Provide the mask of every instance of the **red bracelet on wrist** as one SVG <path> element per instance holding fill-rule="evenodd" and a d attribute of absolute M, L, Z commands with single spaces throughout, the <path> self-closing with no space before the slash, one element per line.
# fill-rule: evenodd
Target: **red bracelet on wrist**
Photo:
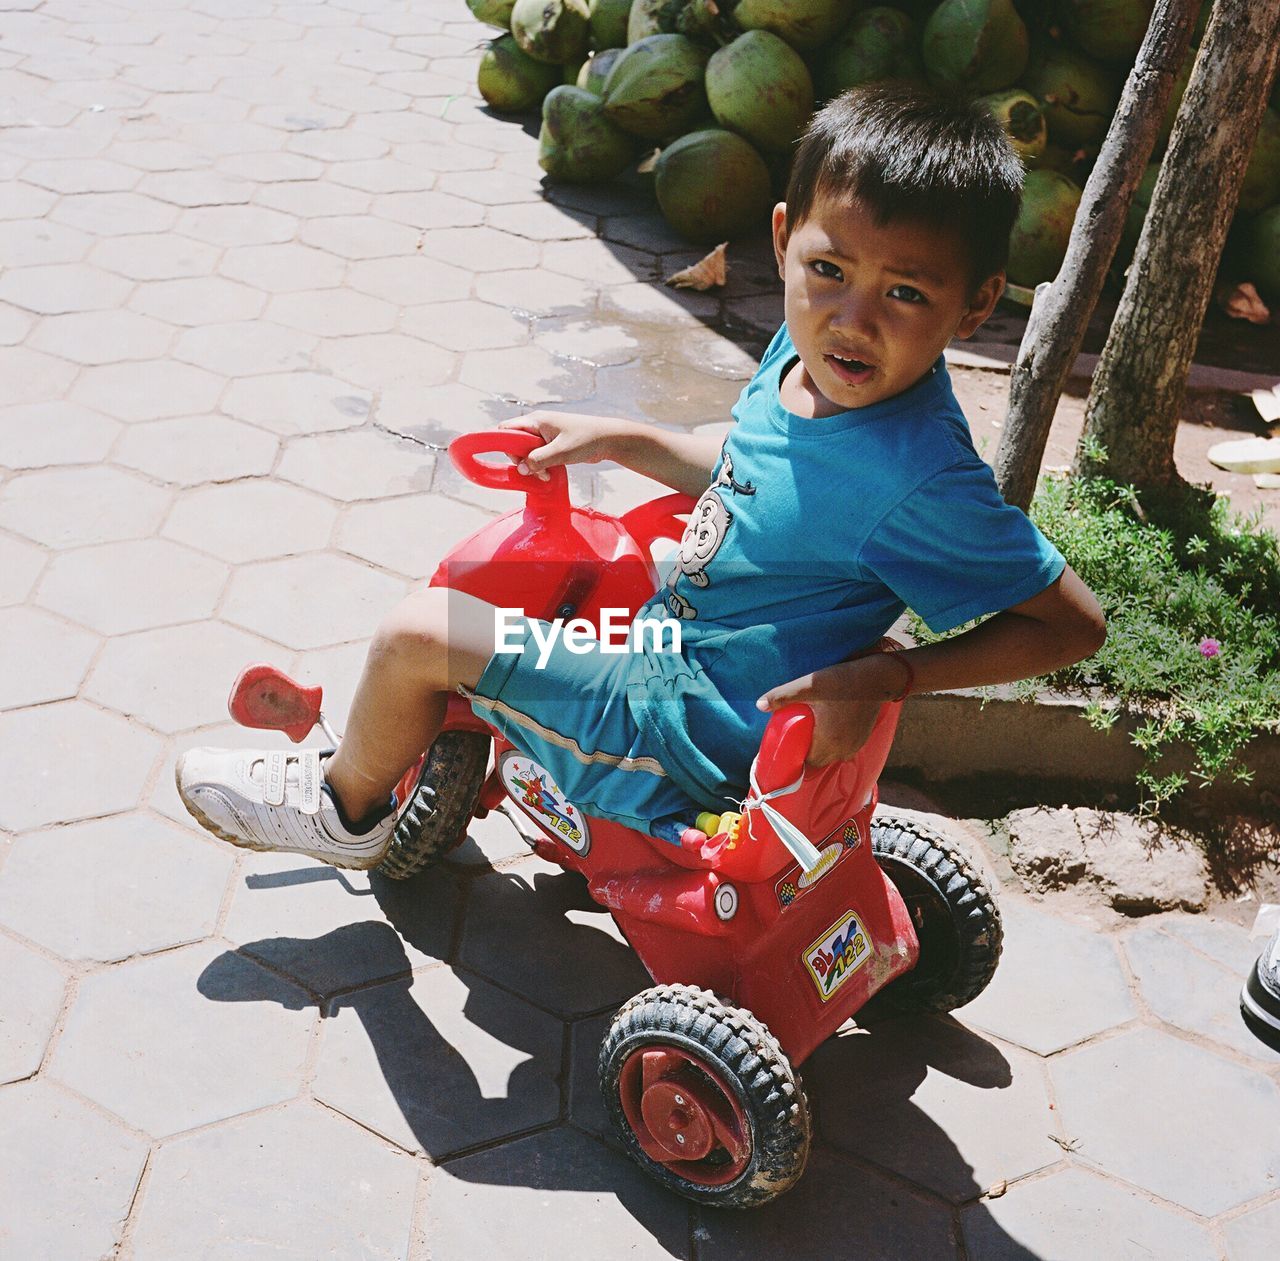
<path fill-rule="evenodd" d="M 906 679 L 900 692 L 895 696 L 889 697 L 887 703 L 898 703 L 904 701 L 914 688 L 915 680 L 915 674 L 912 665 L 898 650 L 885 653 L 886 657 L 904 669 L 906 673 Z"/>

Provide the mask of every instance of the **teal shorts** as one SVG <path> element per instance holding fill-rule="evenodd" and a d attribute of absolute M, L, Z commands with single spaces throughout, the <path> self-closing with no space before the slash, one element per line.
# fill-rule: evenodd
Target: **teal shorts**
<path fill-rule="evenodd" d="M 595 642 L 583 653 L 573 652 L 557 637 L 540 663 L 540 648 L 527 625 L 509 635 L 508 642 L 522 645 L 523 652 L 504 651 L 493 654 L 474 690 L 462 689 L 476 714 L 550 774 L 561 795 L 585 815 L 606 818 L 649 834 L 654 824 L 678 819 L 692 827 L 700 810 L 724 810 L 724 803 L 697 802 L 673 780 L 659 759 L 657 744 L 643 733 L 627 702 L 632 660 L 630 653 L 603 652 Z"/>

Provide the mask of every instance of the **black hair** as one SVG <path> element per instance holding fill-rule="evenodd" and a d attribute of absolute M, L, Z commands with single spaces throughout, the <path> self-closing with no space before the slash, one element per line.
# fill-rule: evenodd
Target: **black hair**
<path fill-rule="evenodd" d="M 868 208 L 879 226 L 903 217 L 937 227 L 958 229 L 970 250 L 973 287 L 1005 268 L 1010 233 L 1020 208 L 1024 168 L 1001 126 L 985 106 L 969 97 L 902 82 L 885 82 L 849 89 L 815 114 L 797 147 L 786 195 L 786 226 L 788 234 L 810 214 L 819 196 L 856 199 Z"/>

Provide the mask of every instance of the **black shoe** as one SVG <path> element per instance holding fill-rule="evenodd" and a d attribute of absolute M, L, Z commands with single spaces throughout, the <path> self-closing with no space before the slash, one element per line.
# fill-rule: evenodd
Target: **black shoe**
<path fill-rule="evenodd" d="M 1259 1039 L 1280 1053 L 1280 930 L 1278 930 L 1256 961 L 1240 994 L 1241 1012 L 1246 1024 Z"/>

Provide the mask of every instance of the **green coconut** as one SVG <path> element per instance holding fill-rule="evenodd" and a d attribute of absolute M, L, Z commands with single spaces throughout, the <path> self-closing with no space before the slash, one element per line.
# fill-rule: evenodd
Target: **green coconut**
<path fill-rule="evenodd" d="M 851 87 L 880 80 L 901 78 L 916 79 L 923 77 L 923 66 L 919 56 L 919 33 L 915 21 L 901 9 L 879 5 L 857 13 L 849 24 L 820 56 L 814 71 L 815 90 L 822 99 L 831 99 Z"/>
<path fill-rule="evenodd" d="M 1047 142 L 1047 126 L 1042 109 L 1034 96 L 1020 88 L 1009 88 L 980 98 L 1004 129 L 1013 147 L 1027 167 L 1035 166 L 1045 150 Z"/>
<path fill-rule="evenodd" d="M 635 155 L 635 141 L 608 119 L 601 98 L 576 86 L 562 85 L 551 89 L 543 103 L 543 119 L 539 137 L 539 163 L 553 181 L 568 183 L 589 183 L 606 182 L 621 174 Z"/>
<path fill-rule="evenodd" d="M 812 113 L 814 99 L 813 86 L 808 69 L 799 54 L 779 37 L 765 30 L 749 30 L 712 55 L 706 67 L 705 82 L 707 100 L 717 121 L 724 127 L 742 135 L 764 152 L 779 152 L 789 149 Z"/>
<path fill-rule="evenodd" d="M 662 151 L 655 166 L 655 191 L 659 205 L 668 222 L 685 238 L 697 244 L 714 244 L 767 226 L 774 199 L 768 166 L 751 144 L 737 134 L 719 129 L 706 129 L 686 134 Z"/>
<path fill-rule="evenodd" d="M 1101 61 L 1127 67 L 1132 64 L 1146 32 L 1155 0 L 1062 0 L 1060 5 L 1067 31 L 1084 52 Z"/>
<path fill-rule="evenodd" d="M 1260 212 L 1280 200 L 1280 114 L 1268 107 L 1264 112 L 1259 132 L 1245 173 L 1238 204 L 1239 211 L 1249 214 Z"/>
<path fill-rule="evenodd" d="M 596 53 L 582 64 L 576 82 L 577 86 L 602 97 L 605 79 L 623 50 L 619 48 L 607 48 Z"/>
<path fill-rule="evenodd" d="M 1056 171 L 1036 170 L 1028 173 L 1024 183 L 1022 205 L 1011 235 L 1007 274 L 1011 283 L 1030 288 L 1055 277 L 1065 256 L 1073 222 L 1082 195 L 1080 187 Z"/>
<path fill-rule="evenodd" d="M 812 52 L 826 45 L 849 21 L 857 4 L 857 0 L 740 0 L 732 12 L 734 23 L 745 31 L 761 30 L 770 32 L 801 52 Z"/>
<path fill-rule="evenodd" d="M 704 79 L 709 52 L 681 34 L 659 34 L 645 37 L 627 48 L 614 64 L 605 81 L 604 107 L 612 121 L 625 130 L 648 140 L 659 140 L 680 135 L 702 117 L 707 107 Z"/>
<path fill-rule="evenodd" d="M 1044 48 L 1041 54 L 1033 59 L 1021 84 L 1041 102 L 1048 126 L 1050 139 L 1068 148 L 1098 143 L 1104 138 L 1119 99 L 1120 86 L 1115 75 L 1099 63 L 1061 44 L 1053 44 Z"/>
<path fill-rule="evenodd" d="M 626 39 L 627 46 L 655 34 L 666 34 L 677 33 L 676 22 L 687 0 L 633 0 L 628 16 Z"/>
<path fill-rule="evenodd" d="M 1274 305 L 1280 304 L 1280 204 L 1265 210 L 1244 225 L 1242 260 L 1244 277 L 1253 283 L 1262 297 Z"/>
<path fill-rule="evenodd" d="M 628 20 L 633 0 L 589 0 L 589 23 L 591 42 L 597 50 L 624 47 L 628 41 L 627 36 Z"/>
<path fill-rule="evenodd" d="M 561 68 L 534 60 L 520 48 L 513 36 L 507 34 L 490 43 L 480 60 L 477 72 L 477 85 L 486 102 L 497 112 L 515 114 L 532 112 L 540 105 L 547 92 L 561 81 Z"/>
<path fill-rule="evenodd" d="M 515 0 L 466 0 L 469 11 L 480 21 L 505 31 L 509 30 L 511 15 Z"/>
<path fill-rule="evenodd" d="M 579 60 L 587 51 L 589 32 L 587 0 L 515 0 L 511 15 L 511 32 L 523 51 L 536 60 L 560 66 Z"/>
<path fill-rule="evenodd" d="M 1010 0 L 944 0 L 925 24 L 922 49 L 925 67 L 931 79 L 937 83 L 961 86 L 976 93 L 988 93 L 1012 85 L 1026 69 L 1029 52 L 1029 39 L 1026 26 Z"/>

